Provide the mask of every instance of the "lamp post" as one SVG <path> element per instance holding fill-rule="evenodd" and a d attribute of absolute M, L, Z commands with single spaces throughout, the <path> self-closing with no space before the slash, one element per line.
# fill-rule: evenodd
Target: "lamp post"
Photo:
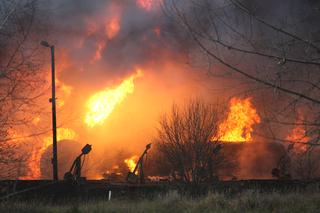
<path fill-rule="evenodd" d="M 50 48 L 51 52 L 51 66 L 52 76 L 52 80 L 51 85 L 52 83 L 52 96 L 49 100 L 52 104 L 52 121 L 53 141 L 53 155 L 52 159 L 53 171 L 53 180 L 58 180 L 58 169 L 57 150 L 57 140 L 56 121 L 56 106 L 55 87 L 55 64 L 54 49 L 54 45 L 50 45 L 47 41 L 41 41 L 41 45 L 45 47 Z"/>

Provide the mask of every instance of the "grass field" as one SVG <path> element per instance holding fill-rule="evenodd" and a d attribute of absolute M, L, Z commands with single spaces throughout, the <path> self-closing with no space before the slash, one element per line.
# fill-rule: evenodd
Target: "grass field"
<path fill-rule="evenodd" d="M 296 193 L 258 193 L 251 191 L 245 193 L 235 195 L 231 197 L 223 194 L 210 194 L 205 197 L 194 199 L 182 197 L 176 193 L 172 192 L 163 197 L 159 197 L 152 200 L 140 200 L 136 201 L 130 200 L 120 200 L 102 201 L 104 200 L 91 201 L 83 203 L 75 203 L 77 202 L 62 204 L 50 204 L 50 202 L 39 202 L 41 201 L 25 202 L 21 201 L 17 202 L 12 201 L 0 202 L 0 212 L 85 212 L 168 212 L 251 212 L 297 212 L 301 213 L 312 212 L 320 212 L 320 192 Z"/>

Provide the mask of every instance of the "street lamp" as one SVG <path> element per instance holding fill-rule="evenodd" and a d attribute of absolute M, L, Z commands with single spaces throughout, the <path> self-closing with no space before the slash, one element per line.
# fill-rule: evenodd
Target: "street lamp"
<path fill-rule="evenodd" d="M 56 121 L 56 106 L 55 87 L 55 64 L 54 49 L 54 45 L 50 45 L 47 41 L 41 41 L 41 43 L 40 44 L 45 47 L 50 48 L 51 52 L 51 61 L 52 81 L 52 96 L 49 100 L 52 104 L 52 120 L 53 140 L 53 156 L 52 160 L 53 170 L 53 178 L 54 180 L 58 180 L 58 169 L 57 150 L 57 140 Z"/>

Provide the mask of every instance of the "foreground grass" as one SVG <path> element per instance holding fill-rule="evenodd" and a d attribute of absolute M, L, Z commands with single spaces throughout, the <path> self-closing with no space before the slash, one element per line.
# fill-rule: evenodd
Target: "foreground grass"
<path fill-rule="evenodd" d="M 177 193 L 173 192 L 165 196 L 153 200 L 127 201 L 122 200 L 102 201 L 92 201 L 85 203 L 76 203 L 60 205 L 49 204 L 44 202 L 22 202 L 24 201 L 17 202 L 9 201 L 0 203 L 0 212 L 85 212 L 168 212 L 251 212 L 297 212 L 301 213 L 312 212 L 320 212 L 320 193 L 288 193 L 284 194 L 274 193 L 267 193 L 265 194 L 252 192 L 248 192 L 231 197 L 221 194 L 210 194 L 207 196 L 202 198 L 192 199 L 179 196 Z"/>

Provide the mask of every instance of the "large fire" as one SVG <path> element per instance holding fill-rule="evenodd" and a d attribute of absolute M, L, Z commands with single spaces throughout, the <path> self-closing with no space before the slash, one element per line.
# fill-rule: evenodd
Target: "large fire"
<path fill-rule="evenodd" d="M 55 34 L 47 38 L 49 42 L 56 45 L 56 69 L 57 125 L 69 128 L 57 128 L 57 140 L 76 140 L 81 144 L 89 143 L 93 145 L 94 152 L 90 153 L 90 169 L 83 174 L 89 178 L 97 177 L 105 170 L 108 175 L 113 173 L 124 175 L 124 169 L 133 172 L 139 159 L 134 151 L 156 133 L 157 120 L 160 114 L 167 111 L 173 101 L 179 105 L 187 98 L 194 95 L 214 101 L 216 94 L 208 93 L 208 89 L 218 88 L 225 85 L 224 81 L 220 82 L 206 76 L 206 72 L 200 72 L 185 64 L 194 48 L 187 38 L 177 33 L 176 25 L 162 15 L 161 5 L 170 9 L 171 1 L 155 0 L 133 0 L 131 1 L 94 1 L 89 8 L 87 3 L 67 4 L 69 8 L 50 15 L 59 15 L 51 25 Z M 228 143 L 222 154 L 234 153 L 234 147 L 240 147 L 237 168 L 249 162 L 247 153 L 262 156 L 268 151 L 262 143 L 249 143 L 256 139 L 253 133 L 255 126 L 262 121 L 252 98 L 233 97 L 227 107 L 225 116 L 217 125 L 217 132 L 210 140 Z M 34 179 L 45 178 L 46 173 L 42 174 L 40 164 L 49 163 L 46 154 L 52 154 L 51 146 L 52 142 L 50 103 L 48 101 L 50 90 L 45 89 L 37 104 L 39 113 L 30 114 L 31 122 L 19 132 L 19 126 L 9 136 L 16 139 L 11 143 L 25 142 L 21 153 L 28 153 L 26 162 L 20 164 L 24 167 L 18 175 L 22 179 Z M 308 132 L 302 124 L 302 117 L 298 116 L 296 123 L 290 130 L 284 141 L 293 143 L 295 152 L 307 151 L 309 141 Z M 98 90 L 93 90 L 98 79 L 105 79 L 116 74 L 121 76 L 129 70 L 133 71 L 115 84 L 104 85 Z M 48 84 L 43 88 L 49 88 L 51 83 L 50 56 L 45 54 L 39 61 L 46 61 L 44 79 Z M 80 153 L 79 146 L 64 149 L 68 158 L 74 157 L 69 153 Z M 137 87 L 137 79 L 143 72 L 138 70 L 134 73 L 136 67 L 142 68 L 145 75 Z M 124 149 L 133 155 L 128 156 L 121 155 L 115 152 Z M 84 98 L 80 91 L 94 91 Z M 276 153 L 267 159 L 277 160 Z M 277 142 L 275 149 L 283 150 Z M 190 62 L 203 62 L 200 58 Z M 64 147 L 62 143 L 58 141 L 58 147 Z M 73 15 L 63 13 L 73 11 Z M 243 166 L 245 172 L 250 168 Z M 61 175 L 64 168 L 59 167 Z M 253 156 L 251 162 L 257 162 Z M 58 155 L 62 160 L 64 155 Z M 230 95 L 227 90 L 225 95 Z"/>
<path fill-rule="evenodd" d="M 252 104 L 250 98 L 242 99 L 234 97 L 230 101 L 230 106 L 228 114 L 226 119 L 219 125 L 218 130 L 218 134 L 212 140 L 216 140 L 228 142 L 242 142 L 251 141 L 252 137 L 253 125 L 260 123 L 260 118 L 256 110 Z"/>
<path fill-rule="evenodd" d="M 88 110 L 86 114 L 84 122 L 90 127 L 93 127 L 99 124 L 102 124 L 112 112 L 116 106 L 122 102 L 128 94 L 133 93 L 134 89 L 134 80 L 142 74 L 141 70 L 137 70 L 137 72 L 129 77 L 127 79 L 123 80 L 121 84 L 114 88 L 108 87 L 96 93 L 89 98 L 87 105 Z"/>
<path fill-rule="evenodd" d="M 137 163 L 138 157 L 139 156 L 135 155 L 131 157 L 124 160 L 124 162 L 127 166 L 131 173 L 132 172 L 133 172 L 135 168 Z"/>

